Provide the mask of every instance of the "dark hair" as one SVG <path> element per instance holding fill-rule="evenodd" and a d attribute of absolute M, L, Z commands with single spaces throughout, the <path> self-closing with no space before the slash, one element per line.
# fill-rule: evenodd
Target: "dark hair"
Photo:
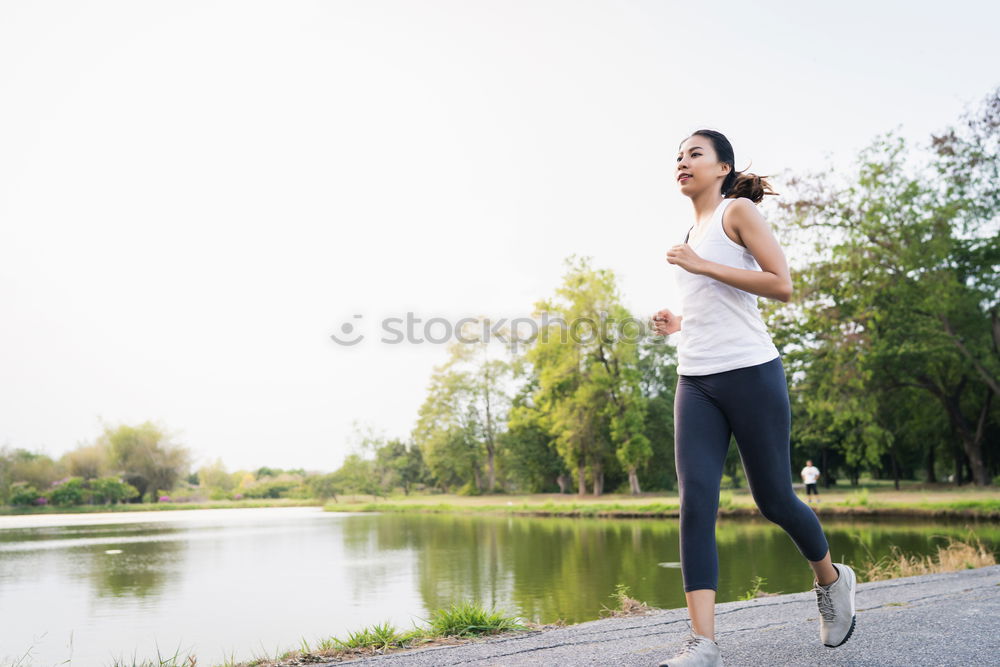
<path fill-rule="evenodd" d="M 765 195 L 778 195 L 772 189 L 765 177 L 749 172 L 736 172 L 734 153 L 731 143 L 723 134 L 714 130 L 702 129 L 694 132 L 682 142 L 695 135 L 707 137 L 711 141 L 720 162 L 729 164 L 731 168 L 723 182 L 721 192 L 724 198 L 732 198 L 745 197 L 750 199 L 755 203 L 762 201 Z"/>

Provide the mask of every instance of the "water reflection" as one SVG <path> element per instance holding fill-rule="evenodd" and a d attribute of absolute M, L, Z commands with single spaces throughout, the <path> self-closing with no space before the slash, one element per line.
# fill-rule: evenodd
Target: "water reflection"
<path fill-rule="evenodd" d="M 661 608 L 684 606 L 679 551 L 679 533 L 676 519 L 646 519 L 516 518 L 495 516 L 386 514 L 354 517 L 345 527 L 345 547 L 360 560 L 394 552 L 416 553 L 417 587 L 427 609 L 445 606 L 455 600 L 474 598 L 485 604 L 513 610 L 537 622 L 579 622 L 597 618 L 619 582 L 628 585 L 634 597 Z M 812 572 L 786 533 L 766 520 L 720 520 L 716 531 L 720 560 L 719 601 L 735 600 L 746 592 L 757 575 L 765 578 L 767 592 L 799 592 L 812 587 Z M 893 544 L 909 553 L 930 554 L 950 537 L 968 537 L 971 531 L 995 549 L 1000 542 L 1000 529 L 994 524 L 939 524 L 915 521 L 826 521 L 824 525 L 834 560 L 855 563 L 888 555 Z M 369 565 L 359 565 L 368 578 L 375 574 Z M 351 580 L 362 582 L 360 571 Z"/>
<path fill-rule="evenodd" d="M 54 562 L 61 575 L 91 582 L 95 597 L 126 597 L 141 598 L 158 595 L 183 568 L 186 543 L 180 540 L 181 532 L 178 528 L 159 526 L 152 529 L 142 526 L 79 526 L 66 529 L 50 528 L 0 532 L 0 582 L 16 578 L 22 587 L 33 578 L 43 575 L 47 568 L 45 564 Z"/>
<path fill-rule="evenodd" d="M 539 518 L 473 515 L 337 514 L 310 508 L 159 512 L 176 517 L 66 518 L 71 525 L 57 526 L 32 517 L 32 528 L 14 528 L 15 521 L 0 522 L 0 665 L 23 654 L 36 640 L 31 664 L 108 664 L 110 655 L 153 659 L 156 648 L 195 652 L 200 664 L 219 664 L 227 658 L 246 660 L 295 647 L 302 637 L 311 642 L 387 620 L 404 629 L 426 617 L 431 610 L 470 598 L 537 622 L 579 622 L 599 618 L 619 582 L 628 585 L 634 597 L 661 608 L 684 606 L 676 519 Z M 767 592 L 805 591 L 813 584 L 810 570 L 785 532 L 764 520 L 721 520 L 717 531 L 720 556 L 720 601 L 736 599 L 749 588 L 755 575 L 765 577 Z M 930 553 L 949 536 L 965 537 L 970 529 L 994 550 L 1000 545 L 998 524 L 946 524 L 897 520 L 824 522 L 835 560 L 855 562 L 888 554 L 893 544 L 910 553 Z"/>

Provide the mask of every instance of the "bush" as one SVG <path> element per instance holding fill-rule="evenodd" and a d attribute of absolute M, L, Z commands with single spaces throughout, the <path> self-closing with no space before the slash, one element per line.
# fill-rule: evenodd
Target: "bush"
<path fill-rule="evenodd" d="M 97 479 L 93 479 L 88 482 L 91 491 L 93 504 L 115 504 L 129 500 L 135 497 L 139 494 L 138 489 L 132 485 L 124 482 L 112 476 Z"/>
<path fill-rule="evenodd" d="M 288 492 L 297 487 L 300 483 L 293 481 L 274 481 L 255 485 L 243 490 L 243 497 L 260 499 L 265 498 L 278 498 L 287 497 Z"/>
<path fill-rule="evenodd" d="M 84 481 L 82 477 L 72 477 L 65 480 L 48 493 L 48 498 L 54 505 L 63 506 L 79 505 L 84 503 L 85 499 L 90 495 L 90 491 L 84 488 Z"/>
<path fill-rule="evenodd" d="M 343 493 L 343 487 L 335 473 L 332 473 L 323 475 L 311 477 L 306 483 L 308 485 L 311 497 L 322 499 L 334 498 Z"/>
<path fill-rule="evenodd" d="M 867 487 L 853 493 L 844 500 L 843 504 L 847 506 L 856 506 L 865 507 L 869 505 L 871 501 Z"/>
<path fill-rule="evenodd" d="M 33 505 L 40 496 L 38 489 L 26 482 L 21 481 L 12 483 L 9 504 L 17 506 L 22 506 Z"/>
<path fill-rule="evenodd" d="M 474 481 L 470 481 L 465 483 L 462 487 L 458 489 L 457 494 L 463 496 L 479 496 L 484 493 L 476 487 Z"/>

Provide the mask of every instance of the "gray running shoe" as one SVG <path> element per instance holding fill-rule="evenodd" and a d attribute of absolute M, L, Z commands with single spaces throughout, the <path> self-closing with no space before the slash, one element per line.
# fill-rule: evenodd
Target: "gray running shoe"
<path fill-rule="evenodd" d="M 856 616 L 855 604 L 856 576 L 852 568 L 844 564 L 834 563 L 834 567 L 839 571 L 838 580 L 827 586 L 821 586 L 814 579 L 814 589 L 820 614 L 820 638 L 826 647 L 836 647 L 845 643 L 851 636 L 855 628 Z"/>
<path fill-rule="evenodd" d="M 722 667 L 721 653 L 717 643 L 705 636 L 691 634 L 686 640 L 681 650 L 674 656 L 659 663 L 657 667 Z"/>

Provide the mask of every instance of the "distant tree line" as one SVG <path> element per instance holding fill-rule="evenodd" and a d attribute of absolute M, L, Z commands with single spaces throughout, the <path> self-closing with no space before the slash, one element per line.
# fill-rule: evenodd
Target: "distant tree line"
<path fill-rule="evenodd" d="M 789 179 L 773 213 L 768 212 L 792 269 L 794 294 L 788 303 L 759 298 L 761 310 L 784 361 L 792 404 L 793 469 L 810 458 L 821 467 L 827 484 L 845 479 L 856 485 L 863 473 L 881 479 L 990 485 L 1000 476 L 1000 167 L 1000 87 L 956 124 L 916 149 L 890 131 L 870 142 L 849 174 L 799 174 Z M 613 271 L 592 268 L 590 258 L 569 257 L 560 287 L 533 306 L 536 319 L 545 313 L 550 323 L 525 342 L 516 330 L 498 329 L 505 346 L 487 339 L 482 319 L 447 349 L 447 360 L 433 371 L 415 425 L 406 440 L 365 433 L 340 468 L 330 473 L 269 469 L 227 472 L 220 460 L 190 472 L 190 454 L 151 423 L 109 428 L 95 441 L 55 460 L 22 449 L 0 448 L 0 502 L 106 503 L 185 498 L 338 498 L 344 494 L 382 496 L 416 489 L 467 494 L 557 492 L 634 494 L 674 488 L 673 401 L 677 380 L 675 347 L 646 329 L 648 315 L 634 316 L 624 307 Z M 725 485 L 736 488 L 744 482 L 738 452 L 732 446 L 725 467 Z"/>

